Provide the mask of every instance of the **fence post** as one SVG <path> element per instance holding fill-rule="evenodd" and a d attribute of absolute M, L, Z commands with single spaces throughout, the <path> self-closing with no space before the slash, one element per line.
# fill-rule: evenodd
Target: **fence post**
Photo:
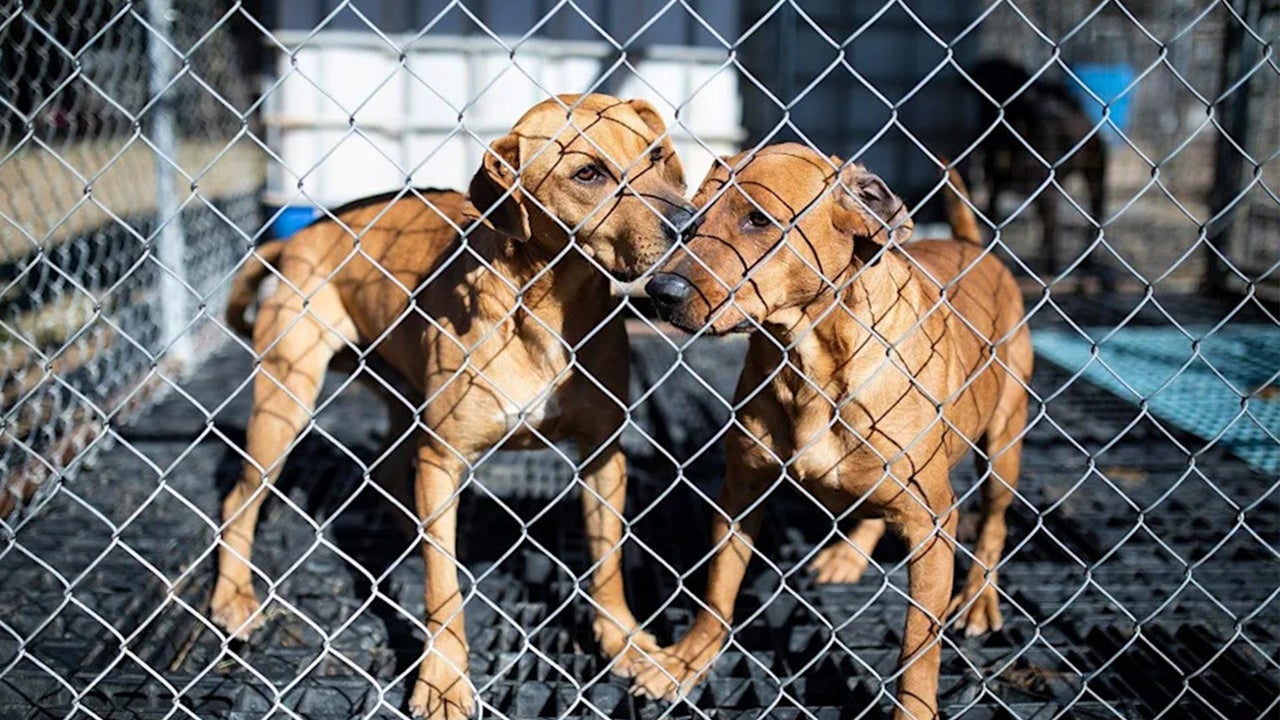
<path fill-rule="evenodd" d="M 158 304 L 161 347 L 168 347 L 166 357 L 181 368 L 186 365 L 190 351 L 190 339 L 180 335 L 187 323 L 188 292 L 186 282 L 185 239 L 179 215 L 180 205 L 177 194 L 178 174 L 172 163 L 177 161 L 178 149 L 175 125 L 174 100 L 171 94 L 161 96 L 175 74 L 176 58 L 166 42 L 172 38 L 173 12 L 170 0 L 146 0 L 147 16 L 152 28 L 148 35 L 149 88 L 151 97 L 158 98 L 151 112 L 150 137 L 155 149 L 156 232 L 153 238 L 154 257 L 163 265 L 158 280 Z"/>
<path fill-rule="evenodd" d="M 1206 228 L 1205 264 L 1201 290 L 1212 297 L 1227 292 L 1227 268 L 1215 250 L 1226 253 L 1230 248 L 1235 229 L 1241 219 L 1247 216 L 1247 204 L 1239 196 L 1244 187 L 1244 159 L 1232 140 L 1248 153 L 1257 147 L 1252 138 L 1258 119 L 1250 116 L 1253 72 L 1249 73 L 1228 97 L 1221 99 L 1217 106 L 1222 130 L 1217 139 L 1213 186 L 1210 198 L 1210 218 L 1218 218 Z M 1219 93 L 1229 87 L 1258 62 L 1258 43 L 1248 36 L 1242 24 L 1230 19 L 1225 23 L 1219 84 Z M 1232 0 L 1231 6 L 1250 27 L 1257 27 L 1263 4 L 1262 0 Z"/>

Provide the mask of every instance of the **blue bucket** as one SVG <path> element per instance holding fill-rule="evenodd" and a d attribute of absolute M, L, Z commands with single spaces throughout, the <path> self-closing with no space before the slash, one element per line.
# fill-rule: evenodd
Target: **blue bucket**
<path fill-rule="evenodd" d="M 1126 132 L 1129 124 L 1130 108 L 1133 91 L 1120 96 L 1136 77 L 1133 67 L 1123 64 L 1073 64 L 1071 70 L 1078 76 L 1080 83 L 1067 82 L 1094 124 L 1102 120 L 1104 107 L 1090 95 L 1089 90 L 1110 108 L 1109 122 L 1102 127 L 1102 133 L 1109 142 L 1118 142 L 1120 132 Z"/>
<path fill-rule="evenodd" d="M 272 239 L 283 239 L 287 238 L 308 225 L 317 217 L 318 213 L 314 207 L 308 206 L 294 206 L 290 205 L 280 210 L 271 224 L 269 234 Z"/>

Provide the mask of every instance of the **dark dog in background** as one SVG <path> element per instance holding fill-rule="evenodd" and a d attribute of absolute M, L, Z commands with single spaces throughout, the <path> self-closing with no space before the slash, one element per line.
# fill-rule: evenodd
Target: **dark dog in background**
<path fill-rule="evenodd" d="M 1012 191 L 1028 197 L 1045 183 L 1052 167 L 1060 187 L 1073 175 L 1080 175 L 1088 189 L 1087 208 L 1092 224 L 1105 220 L 1107 148 L 1099 132 L 1092 132 L 1094 124 L 1065 84 L 1042 77 L 1034 79 L 1024 68 L 1002 57 L 983 61 L 971 72 L 980 106 L 980 130 L 993 129 L 979 144 L 987 196 L 985 212 L 989 221 L 999 224 L 1007 219 L 998 215 L 998 200 L 1003 193 Z M 1035 198 L 1036 213 L 1042 226 L 1042 254 L 1045 270 L 1051 274 L 1061 271 L 1058 241 L 1058 213 L 1062 192 L 1053 187 L 1046 187 Z M 1114 289 L 1113 272 L 1086 253 L 1079 267 L 1088 275 L 1096 277 L 1104 290 Z"/>

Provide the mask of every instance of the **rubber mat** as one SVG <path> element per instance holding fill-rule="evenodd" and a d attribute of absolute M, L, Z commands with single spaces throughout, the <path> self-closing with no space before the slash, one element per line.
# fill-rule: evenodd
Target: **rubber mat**
<path fill-rule="evenodd" d="M 279 483 L 285 498 L 269 501 L 253 555 L 269 617 L 249 642 L 228 642 L 207 621 L 215 524 L 221 497 L 238 474 L 249 392 L 226 398 L 253 366 L 245 352 L 228 347 L 177 392 L 117 431 L 120 439 L 60 487 L 40 513 L 0 544 L 0 718 L 391 718 L 404 711 L 406 690 L 422 649 L 423 571 L 419 554 L 397 530 L 393 507 L 364 481 L 364 467 L 380 454 L 387 428 L 376 397 L 357 383 L 333 395 L 291 457 Z M 1277 594 L 1280 501 L 1270 492 L 1275 480 L 1215 444 L 1190 463 L 1183 447 L 1196 438 L 1161 426 L 1116 394 L 1042 362 L 1034 382 L 1042 397 L 1068 386 L 1033 415 L 1001 579 L 1005 630 L 980 638 L 946 636 L 940 697 L 946 718 L 1257 718 L 1273 711 L 1280 692 L 1280 615 Z M 858 585 L 817 586 L 803 565 L 835 529 L 830 518 L 797 492 L 781 490 L 765 504 L 764 531 L 742 592 L 734 638 L 710 676 L 686 702 L 674 706 L 633 698 L 595 652 L 585 587 L 590 568 L 574 474 L 560 451 L 498 453 L 478 469 L 459 508 L 459 543 L 473 678 L 485 718 L 887 718 L 905 606 L 904 549 L 887 537 Z M 689 625 L 703 586 L 711 503 L 724 471 L 720 435 L 744 345 L 740 340 L 699 341 L 681 348 L 660 336 L 633 335 L 633 424 L 623 437 L 630 471 L 624 568 L 632 608 L 663 643 Z M 966 462 L 955 471 L 956 491 L 972 499 L 975 475 Z M 972 514 L 965 514 L 960 539 L 972 547 Z"/>
<path fill-rule="evenodd" d="M 1280 472 L 1280 327 L 1273 325 L 1233 325 L 1214 330 L 1209 327 L 1126 327 L 1119 330 L 1086 329 L 1084 335 L 1074 330 L 1044 330 L 1033 335 L 1037 355 L 1113 392 L 1130 402 L 1147 407 L 1153 414 L 1188 432 L 1225 447 L 1262 471 Z"/>

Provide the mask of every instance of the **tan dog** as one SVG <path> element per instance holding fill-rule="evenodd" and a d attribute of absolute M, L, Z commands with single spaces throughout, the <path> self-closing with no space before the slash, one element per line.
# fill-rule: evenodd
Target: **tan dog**
<path fill-rule="evenodd" d="M 703 222 L 646 288 L 665 316 L 682 329 L 716 334 L 756 328 L 736 393 L 738 423 L 727 436 L 727 472 L 712 530 L 715 553 L 710 565 L 706 599 L 689 633 L 636 675 L 635 693 L 672 698 L 702 678 L 723 646 L 761 519 L 760 498 L 780 482 L 797 482 L 834 512 L 874 518 L 815 563 L 829 578 L 859 574 L 886 522 L 909 546 L 909 595 L 895 717 L 935 718 L 940 655 L 939 638 L 952 587 L 956 517 L 949 469 L 976 444 L 984 479 L 982 524 L 973 572 L 951 608 L 960 612 L 957 625 L 980 631 L 1001 625 L 994 582 L 1006 532 L 1004 516 L 1017 480 L 1033 355 L 1018 287 L 1008 270 L 979 246 L 973 216 L 963 204 L 952 201 L 951 214 L 959 241 L 923 241 L 900 247 L 912 229 L 902 202 L 861 165 L 843 163 L 799 145 L 781 145 L 731 158 L 711 172 L 695 198 Z"/>
<path fill-rule="evenodd" d="M 457 192 L 427 191 L 428 206 L 412 193 L 391 204 L 386 197 L 355 206 L 262 252 L 284 279 L 262 306 L 251 331 L 262 369 L 256 377 L 244 477 L 225 500 L 219 575 L 212 599 L 212 619 L 244 639 L 262 620 L 248 562 L 260 505 L 299 432 L 308 425 L 326 368 L 339 351 L 375 354 L 421 394 L 415 497 L 426 570 L 427 647 L 410 703 L 414 716 L 438 719 L 466 717 L 474 707 L 455 555 L 456 511 L 460 482 L 473 463 L 491 448 L 539 448 L 549 441 L 575 440 L 583 459 L 583 504 L 594 572 L 591 594 L 598 611 L 594 629 L 604 652 L 618 660 L 614 670 L 625 673 L 641 651 L 657 648 L 650 636 L 639 631 L 624 598 L 621 570 L 621 533 L 627 469 L 617 440 L 625 419 L 629 367 L 626 332 L 604 271 L 626 280 L 642 274 L 665 253 L 693 214 L 685 200 L 683 171 L 658 112 L 644 100 L 627 102 L 603 95 L 565 96 L 536 105 L 519 120 L 511 133 L 495 141 L 471 184 L 470 202 Z M 231 321 L 239 326 L 266 269 L 255 262 L 241 271 L 229 309 Z"/>

